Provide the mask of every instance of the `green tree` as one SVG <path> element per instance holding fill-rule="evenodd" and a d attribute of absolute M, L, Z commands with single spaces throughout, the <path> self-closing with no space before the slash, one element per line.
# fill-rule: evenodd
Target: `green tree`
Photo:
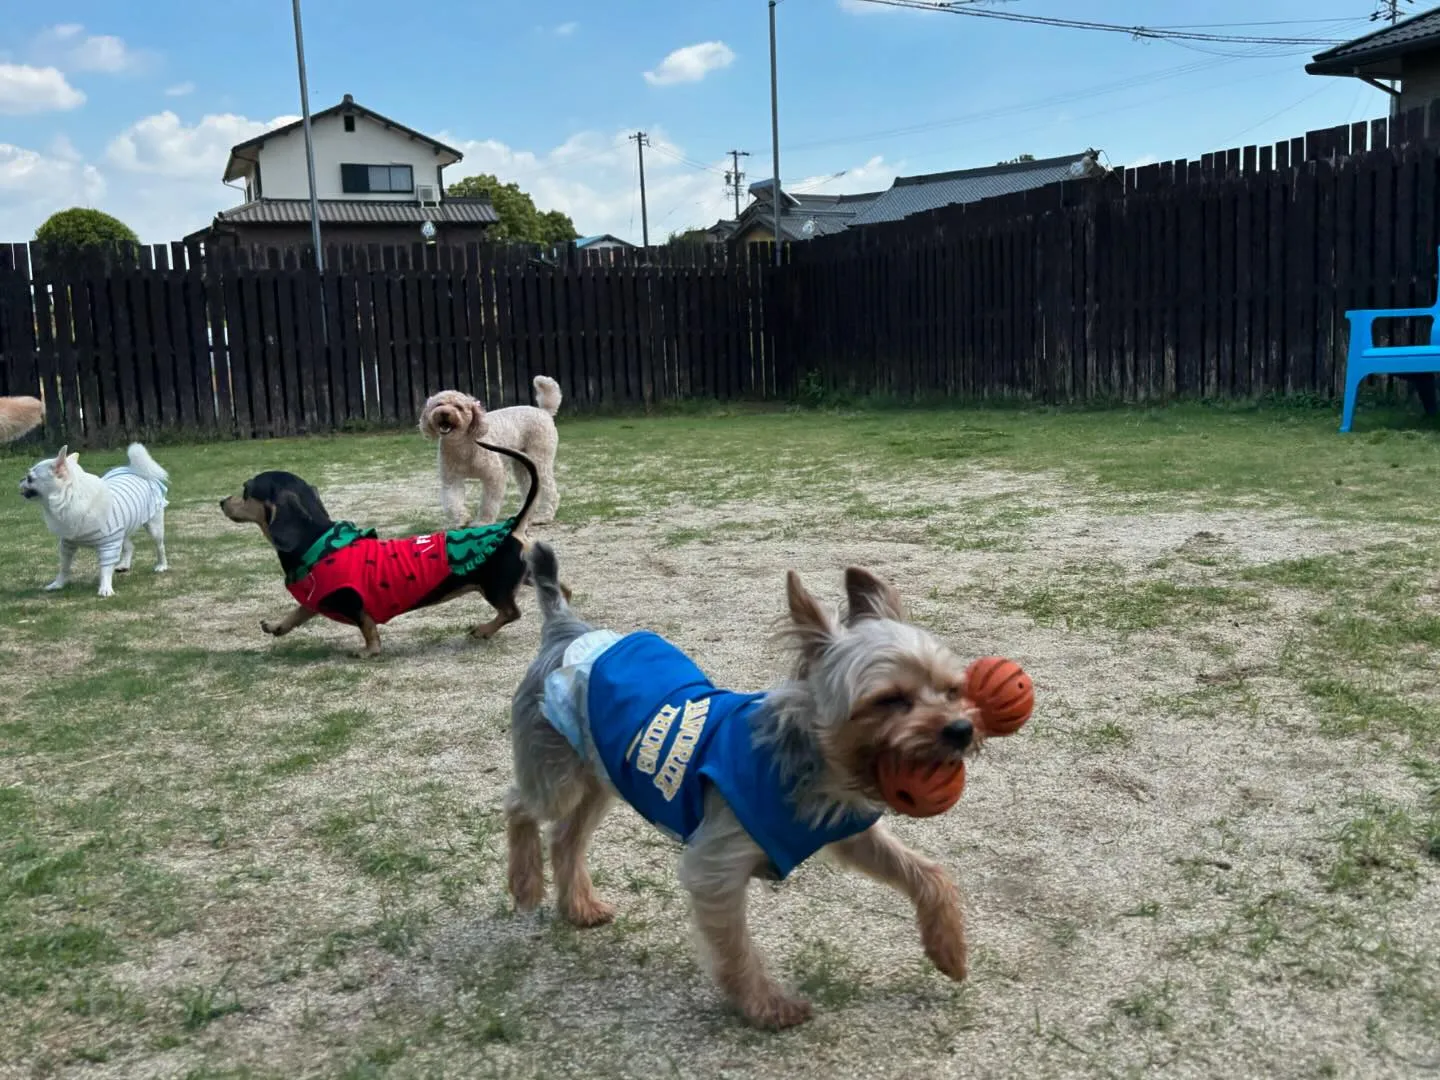
<path fill-rule="evenodd" d="M 667 238 L 664 244 L 678 246 L 701 245 L 707 245 L 711 243 L 710 236 L 708 230 L 697 227 L 685 227 L 672 232 Z"/>
<path fill-rule="evenodd" d="M 116 218 L 99 210 L 77 207 L 57 212 L 40 225 L 34 236 L 35 242 L 51 252 L 62 252 L 98 248 L 118 249 L 125 245 L 139 245 L 138 237 L 130 228 Z"/>
<path fill-rule="evenodd" d="M 447 194 L 456 197 L 477 197 L 487 194 L 500 220 L 488 232 L 493 239 L 532 244 L 553 244 L 576 240 L 579 234 L 569 216 L 558 210 L 539 211 L 530 196 L 515 183 L 501 184 L 494 175 L 480 174 L 463 179 L 447 187 Z"/>
<path fill-rule="evenodd" d="M 1013 158 L 1000 161 L 996 165 L 1004 165 L 1017 164 L 1036 161 L 1034 154 L 1023 153 Z"/>

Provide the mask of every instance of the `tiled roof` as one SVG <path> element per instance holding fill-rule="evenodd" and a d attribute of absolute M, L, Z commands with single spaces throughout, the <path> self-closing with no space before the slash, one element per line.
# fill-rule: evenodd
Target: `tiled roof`
<path fill-rule="evenodd" d="M 832 195 L 785 192 L 785 209 L 781 219 L 782 238 L 799 241 L 840 232 L 854 223 L 858 214 L 881 195 L 875 192 Z M 768 194 L 768 182 L 759 182 L 751 187 L 752 194 L 760 187 L 766 195 L 746 208 L 732 231 L 748 230 L 759 222 L 773 231 L 774 219 Z"/>
<path fill-rule="evenodd" d="M 1397 77 L 1401 75 L 1399 60 L 1402 55 L 1425 49 L 1440 47 L 1440 7 L 1431 9 L 1315 55 L 1312 62 L 1305 67 L 1309 74 L 1355 75 L 1364 74 L 1373 77 Z"/>
<path fill-rule="evenodd" d="M 579 238 L 575 242 L 575 247 L 582 249 L 604 241 L 608 241 L 628 247 L 635 247 L 636 245 L 610 234 L 598 234 Z"/>
<path fill-rule="evenodd" d="M 1087 175 L 1094 167 L 1095 151 L 1047 159 L 959 171 L 897 178 L 892 187 L 855 215 L 851 225 L 861 225 L 900 220 L 913 214 L 949 205 L 969 203 L 996 196 L 1012 194 Z"/>
<path fill-rule="evenodd" d="M 499 220 L 492 204 L 486 199 L 448 198 L 437 206 L 422 206 L 414 202 L 375 200 L 319 200 L 320 224 L 419 224 L 427 220 L 440 224 L 491 224 Z M 216 225 L 237 224 L 308 224 L 310 220 L 310 201 L 301 199 L 260 199 L 217 213 L 215 220 Z"/>

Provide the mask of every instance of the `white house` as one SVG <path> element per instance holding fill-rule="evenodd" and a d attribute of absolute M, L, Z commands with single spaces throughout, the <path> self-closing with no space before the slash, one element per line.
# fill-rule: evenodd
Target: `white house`
<path fill-rule="evenodd" d="M 444 169 L 463 159 L 457 150 L 356 103 L 348 93 L 339 104 L 312 114 L 311 127 L 323 244 L 407 244 L 428 239 L 452 245 L 478 241 L 498 218 L 488 198 L 453 198 L 444 194 Z M 211 225 L 186 238 L 209 243 L 286 248 L 308 246 L 311 240 L 308 174 L 302 121 L 297 121 L 233 146 L 223 176 L 225 184 L 243 188 L 244 203 L 216 215 Z"/>

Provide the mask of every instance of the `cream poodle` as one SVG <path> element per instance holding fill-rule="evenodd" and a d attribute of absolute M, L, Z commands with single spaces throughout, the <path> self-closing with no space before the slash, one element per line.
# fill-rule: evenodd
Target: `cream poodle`
<path fill-rule="evenodd" d="M 467 524 L 465 480 L 478 478 L 483 484 L 481 507 L 470 523 L 485 524 L 498 520 L 506 486 L 506 460 L 476 444 L 480 439 L 524 453 L 536 466 L 540 490 L 530 520 L 533 524 L 553 521 L 559 503 L 554 474 L 554 462 L 559 439 L 553 419 L 562 401 L 561 388 L 555 380 L 544 375 L 534 377 L 532 386 L 538 406 L 514 406 L 487 412 L 478 400 L 458 390 L 445 390 L 431 396 L 424 404 L 418 425 L 424 437 L 439 439 L 438 464 L 442 508 L 453 525 Z M 523 500 L 529 488 L 529 476 L 518 462 L 509 461 Z"/>
<path fill-rule="evenodd" d="M 40 399 L 32 396 L 17 396 L 15 397 L 0 397 L 0 442 L 15 440 L 35 429 L 44 422 L 44 406 Z"/>

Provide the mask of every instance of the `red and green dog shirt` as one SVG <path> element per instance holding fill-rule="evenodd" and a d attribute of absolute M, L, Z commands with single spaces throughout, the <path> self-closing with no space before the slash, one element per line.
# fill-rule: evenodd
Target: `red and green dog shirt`
<path fill-rule="evenodd" d="M 294 569 L 286 575 L 286 588 L 301 606 L 337 621 L 347 621 L 321 608 L 324 598 L 342 589 L 352 589 L 361 597 L 364 610 L 380 625 L 421 605 L 450 575 L 467 576 L 486 561 L 514 530 L 514 518 L 502 522 L 404 538 L 381 540 L 373 529 L 362 530 L 349 522 L 337 522 L 314 542 Z"/>

